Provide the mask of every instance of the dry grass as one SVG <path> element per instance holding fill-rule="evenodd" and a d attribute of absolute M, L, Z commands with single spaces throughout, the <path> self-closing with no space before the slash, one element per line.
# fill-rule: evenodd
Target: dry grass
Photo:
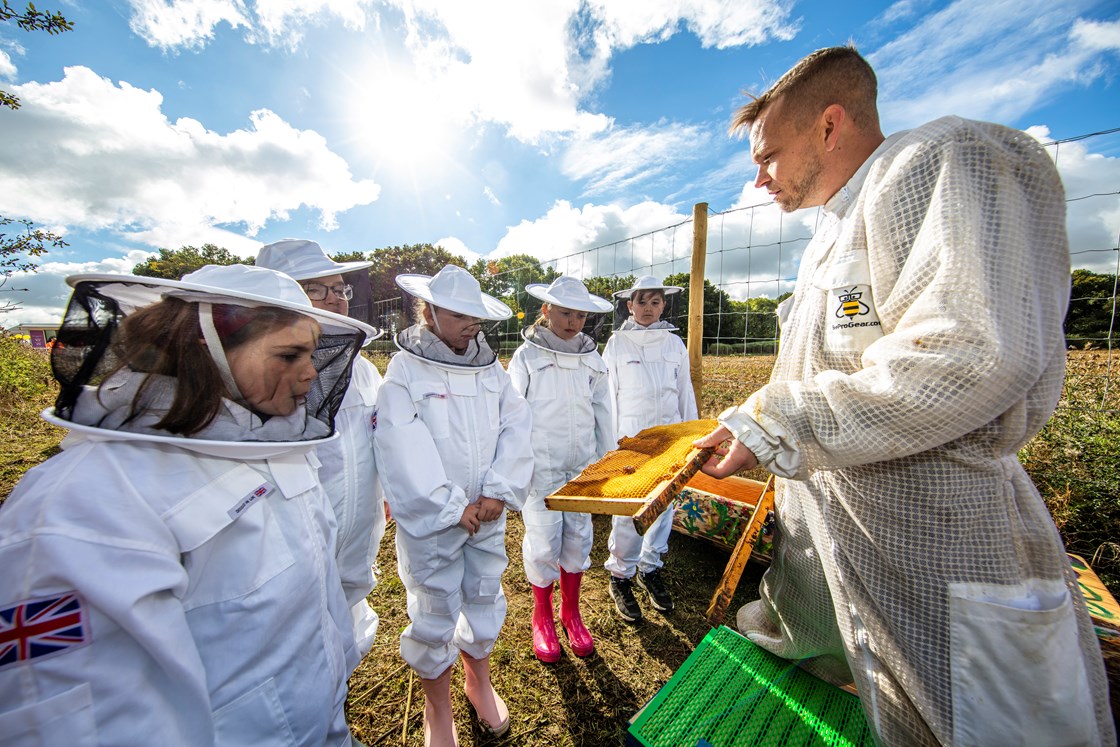
<path fill-rule="evenodd" d="M 595 516 L 595 543 L 582 590 L 584 620 L 596 640 L 596 651 L 584 660 L 573 656 L 561 631 L 563 655 L 557 664 L 543 665 L 532 655 L 531 630 L 532 596 L 521 565 L 522 524 L 517 514 L 509 515 L 506 546 L 511 565 L 502 580 L 508 606 L 506 621 L 491 658 L 495 686 L 511 710 L 512 729 L 503 739 L 486 739 L 473 723 L 462 688 L 462 666 L 457 667 L 451 684 L 461 744 L 546 745 L 553 747 L 616 745 L 623 743 L 628 719 L 659 690 L 710 629 L 703 616 L 727 560 L 727 553 L 695 539 L 672 534 L 667 562 L 676 610 L 663 616 L 644 603 L 645 621 L 628 625 L 617 616 L 607 592 L 609 573 L 602 568 L 610 526 L 609 517 Z M 382 618 L 376 645 L 352 677 L 348 713 L 354 735 L 368 745 L 423 745 L 421 714 L 424 701 L 418 684 L 399 656 L 398 636 L 407 624 L 403 586 L 396 576 L 392 526 L 380 550 L 381 582 L 369 599 Z M 752 565 L 743 578 L 731 611 L 755 596 L 762 569 Z M 406 709 L 410 715 L 405 740 L 401 740 Z"/>
<path fill-rule="evenodd" d="M 677 610 L 664 617 L 645 604 L 646 620 L 633 626 L 618 619 L 607 593 L 608 573 L 602 568 L 610 526 L 608 517 L 596 517 L 592 565 L 584 582 L 584 619 L 596 640 L 597 652 L 585 659 L 574 658 L 561 634 L 564 655 L 556 665 L 540 664 L 531 654 L 531 594 L 521 566 L 522 523 L 516 514 L 510 515 L 506 543 L 511 565 L 503 579 L 509 613 L 492 658 L 496 686 L 510 707 L 514 726 L 503 739 L 485 739 L 471 720 L 462 687 L 461 667 L 452 682 L 461 744 L 545 745 L 549 747 L 617 745 L 623 741 L 628 719 L 657 692 L 709 630 L 703 614 L 727 561 L 727 553 L 695 539 L 673 534 L 666 561 Z M 1090 559 L 1095 547 L 1120 535 L 1120 504 L 1117 477 L 1120 460 L 1120 423 L 1116 415 L 1116 371 L 1109 371 L 1104 353 L 1071 353 L 1065 400 L 1047 428 L 1023 451 L 1022 458 L 1048 501 L 1070 548 Z M 422 745 L 422 692 L 398 653 L 398 635 L 407 624 L 404 589 L 397 576 L 392 526 L 380 550 L 381 583 L 369 598 L 382 619 L 377 644 L 352 677 L 348 711 L 355 736 L 369 745 Z M 54 399 L 49 390 L 41 396 L 21 397 L 0 391 L 0 432 L 4 453 L 0 496 L 6 496 L 23 471 L 54 453 L 63 431 L 44 424 L 36 415 Z M 768 379 L 772 357 L 705 357 L 700 416 L 712 417 L 731 404 L 739 403 Z M 755 595 L 762 568 L 750 565 L 729 608 L 732 612 Z M 1120 576 L 1109 572 L 1118 559 L 1105 553 L 1103 580 L 1114 585 Z M 388 356 L 371 356 L 382 372 Z M 749 477 L 765 480 L 765 473 L 757 471 Z"/>
<path fill-rule="evenodd" d="M 515 512 L 508 517 L 506 549 L 511 563 L 502 580 L 508 606 L 507 620 L 492 655 L 494 683 L 511 709 L 512 731 L 502 739 L 486 739 L 472 722 L 462 687 L 461 666 L 455 671 L 452 688 L 461 743 L 565 747 L 616 745 L 623 743 L 628 720 L 658 691 L 711 628 L 703 617 L 727 562 L 729 553 L 701 541 L 673 533 L 665 562 L 676 607 L 668 616 L 656 612 L 642 599 L 645 621 L 630 625 L 619 618 L 607 593 L 609 574 L 602 566 L 608 554 L 609 516 L 594 517 L 595 536 L 591 567 L 586 574 L 582 590 L 584 620 L 596 641 L 596 652 L 585 660 L 573 656 L 561 631 L 563 655 L 557 664 L 543 665 L 532 654 L 531 630 L 532 596 L 522 568 L 521 547 L 524 526 Z M 391 526 L 380 551 L 381 582 L 369 599 L 382 618 L 377 644 L 352 677 L 348 714 L 355 736 L 369 745 L 423 745 L 420 682 L 413 680 L 409 699 L 410 671 L 399 656 L 398 637 L 408 623 L 403 586 L 395 574 L 395 551 Z M 742 399 L 767 380 L 773 359 L 765 357 L 705 358 L 700 416 L 709 418 Z M 755 597 L 762 568 L 749 566 L 728 614 Z M 386 359 L 373 359 L 383 372 Z"/>

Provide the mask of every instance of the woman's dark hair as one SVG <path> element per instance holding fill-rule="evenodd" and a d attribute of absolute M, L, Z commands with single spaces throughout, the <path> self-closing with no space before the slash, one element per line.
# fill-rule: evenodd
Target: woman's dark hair
<path fill-rule="evenodd" d="M 128 315 L 122 322 L 114 351 L 123 368 L 176 378 L 176 390 L 170 409 L 155 427 L 176 434 L 190 436 L 208 426 L 218 414 L 223 396 L 229 396 L 218 368 L 206 348 L 198 316 L 200 304 L 169 297 Z M 215 326 L 227 354 L 238 347 L 273 331 L 293 324 L 302 317 L 298 312 L 274 307 L 249 307 L 214 303 L 212 310 Z M 149 383 L 149 378 L 139 388 L 132 402 L 130 417 L 136 417 L 143 409 L 143 396 Z"/>

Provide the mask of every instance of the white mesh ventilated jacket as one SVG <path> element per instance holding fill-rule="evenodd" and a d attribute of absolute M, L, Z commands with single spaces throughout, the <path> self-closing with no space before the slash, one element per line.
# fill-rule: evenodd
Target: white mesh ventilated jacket
<path fill-rule="evenodd" d="M 825 208 L 825 222 L 805 250 L 771 382 L 720 419 L 778 475 L 779 529 L 774 563 L 762 582 L 762 600 L 740 612 L 739 624 L 774 653 L 805 662 L 818 673 L 842 673 L 845 653 L 867 714 L 884 744 L 1114 744 L 1099 650 L 1052 519 L 1015 454 L 1047 421 L 1060 395 L 1065 359 L 1062 328 L 1070 287 L 1063 190 L 1053 163 L 1032 138 L 1016 130 L 951 117 L 890 137 Z"/>

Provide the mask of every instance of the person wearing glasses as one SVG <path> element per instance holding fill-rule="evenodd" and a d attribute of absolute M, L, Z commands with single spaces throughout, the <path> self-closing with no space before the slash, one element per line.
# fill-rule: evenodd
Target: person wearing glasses
<path fill-rule="evenodd" d="M 376 400 L 382 377 L 372 363 L 360 354 L 354 358 L 351 379 L 334 422 L 340 438 L 319 447 L 320 479 L 337 518 L 338 527 L 336 557 L 346 597 L 350 604 L 356 642 L 362 657 L 371 649 L 379 620 L 366 598 L 377 583 L 376 558 L 386 524 L 383 494 L 378 481 L 373 451 L 373 430 L 376 419 Z M 262 247 L 255 265 L 281 272 L 299 282 L 314 308 L 347 316 L 353 289 L 343 281 L 343 274 L 370 267 L 369 261 L 334 262 L 314 240 L 286 239 Z"/>

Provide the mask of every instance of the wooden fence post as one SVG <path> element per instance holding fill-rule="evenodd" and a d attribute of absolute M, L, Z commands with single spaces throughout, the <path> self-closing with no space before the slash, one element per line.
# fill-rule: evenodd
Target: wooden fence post
<path fill-rule="evenodd" d="M 690 274 L 687 343 L 691 379 L 697 404 L 699 411 L 703 376 L 702 366 L 704 313 L 704 285 L 708 215 L 708 202 L 694 204 L 693 215 L 693 244 Z"/>

